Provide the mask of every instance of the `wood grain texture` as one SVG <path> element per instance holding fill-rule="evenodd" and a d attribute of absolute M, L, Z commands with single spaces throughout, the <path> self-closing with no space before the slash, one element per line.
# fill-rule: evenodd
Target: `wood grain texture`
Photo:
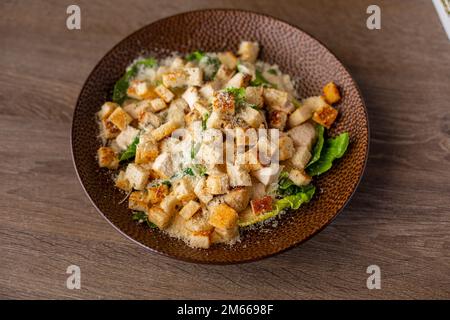
<path fill-rule="evenodd" d="M 82 31 L 70 31 L 65 28 L 66 8 L 72 1 L 0 1 L 0 153 L 3 164 L 0 169 L 0 298 L 130 298 L 147 299 L 184 298 L 261 299 L 450 298 L 450 110 L 450 45 L 431 3 L 427 1 L 377 1 L 382 11 L 382 30 L 370 31 L 365 27 L 369 0 L 311 1 L 169 1 L 111 1 L 107 6 L 99 1 L 78 1 L 82 12 Z M 351 71 L 361 88 L 369 110 L 372 142 L 366 174 L 352 201 L 340 216 L 321 233 L 301 246 L 275 257 L 248 264 L 228 266 L 195 265 L 152 254 L 120 235 L 93 208 L 78 182 L 71 161 L 69 137 L 73 108 L 84 81 L 98 60 L 122 38 L 150 22 L 179 12 L 208 7 L 242 8 L 269 14 L 295 24 L 327 45 Z M 82 290 L 66 290 L 66 267 L 72 264 L 80 265 L 82 274 Z M 366 289 L 366 267 L 372 264 L 380 265 L 382 273 L 382 290 Z"/>

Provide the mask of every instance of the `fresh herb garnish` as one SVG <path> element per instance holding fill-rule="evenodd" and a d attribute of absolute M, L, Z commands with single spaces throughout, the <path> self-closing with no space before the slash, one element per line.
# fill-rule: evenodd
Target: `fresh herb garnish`
<path fill-rule="evenodd" d="M 152 67 L 156 65 L 157 61 L 153 58 L 146 58 L 148 59 L 143 59 L 136 62 L 131 66 L 127 70 L 123 76 L 117 81 L 114 87 L 112 100 L 117 103 L 122 104 L 125 99 L 126 99 L 127 95 L 127 91 L 129 86 L 129 82 L 138 72 L 138 66 Z"/>
<path fill-rule="evenodd" d="M 184 175 L 195 176 L 195 174 L 192 168 L 188 167 L 188 168 L 183 169 L 183 173 Z"/>
<path fill-rule="evenodd" d="M 255 73 L 255 79 L 250 82 L 250 86 L 259 86 L 276 88 L 276 85 L 273 84 L 268 81 L 262 74 L 259 70 L 256 70 Z"/>
<path fill-rule="evenodd" d="M 273 69 L 269 69 L 268 71 L 267 69 L 267 72 L 273 75 L 277 75 L 278 74 L 277 70 Z"/>
<path fill-rule="evenodd" d="M 202 129 L 203 131 L 207 129 L 207 121 L 210 115 L 208 114 L 210 113 L 207 113 L 203 115 L 202 120 Z"/>
<path fill-rule="evenodd" d="M 132 220 L 134 221 L 138 221 L 136 222 L 141 223 L 145 222 L 150 228 L 157 228 L 157 226 L 153 223 L 149 221 L 148 216 L 145 212 L 139 211 L 133 211 Z"/>
<path fill-rule="evenodd" d="M 229 87 L 224 90 L 224 91 L 229 93 L 233 95 L 235 102 L 235 104 L 240 105 L 244 104 L 245 102 L 245 88 L 239 88 Z"/>
<path fill-rule="evenodd" d="M 195 61 L 195 60 L 199 62 L 205 55 L 205 53 L 199 50 L 198 50 L 189 54 L 185 57 L 187 61 Z"/>
<path fill-rule="evenodd" d="M 192 142 L 191 147 L 190 155 L 191 159 L 195 159 L 195 157 L 197 154 L 200 148 L 200 143 L 194 144 L 196 143 Z"/>
<path fill-rule="evenodd" d="M 207 168 L 204 166 L 200 164 L 195 164 L 191 167 L 189 167 L 182 170 L 184 171 L 182 171 L 184 175 L 195 176 L 203 176 L 207 175 Z"/>
<path fill-rule="evenodd" d="M 124 161 L 135 157 L 136 153 L 136 149 L 138 144 L 139 144 L 139 136 L 136 136 L 136 137 L 133 141 L 128 147 L 120 156 L 119 161 Z"/>

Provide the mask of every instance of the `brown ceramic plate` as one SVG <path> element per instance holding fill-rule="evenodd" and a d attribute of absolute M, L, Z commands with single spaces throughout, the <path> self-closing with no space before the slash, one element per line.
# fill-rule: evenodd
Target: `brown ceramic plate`
<path fill-rule="evenodd" d="M 180 14 L 153 23 L 128 36 L 104 56 L 89 76 L 79 96 L 73 117 L 72 136 L 72 146 L 73 158 L 79 178 L 93 204 L 114 227 L 130 238 L 153 251 L 172 257 L 192 262 L 225 264 L 249 261 L 273 255 L 299 244 L 310 238 L 331 222 L 347 203 L 356 189 L 364 170 L 368 153 L 369 133 L 367 113 L 358 87 L 346 69 L 330 51 L 311 36 L 291 25 L 269 16 L 239 10 L 205 10 Z M 109 173 L 98 168 L 96 157 L 96 151 L 100 144 L 97 138 L 98 131 L 95 114 L 106 100 L 110 100 L 114 84 L 122 75 L 127 65 L 140 55 L 152 55 L 160 58 L 174 51 L 186 53 L 199 49 L 212 52 L 228 50 L 236 51 L 240 40 L 258 41 L 262 47 L 260 59 L 278 64 L 283 71 L 300 79 L 297 86 L 298 93 L 303 97 L 320 94 L 323 85 L 332 80 L 340 86 L 344 99 L 337 105 L 340 115 L 330 134 L 335 135 L 345 131 L 349 132 L 351 141 L 346 155 L 334 164 L 332 169 L 314 182 L 320 191 L 309 204 L 302 207 L 296 212 L 283 215 L 279 220 L 276 228 L 268 227 L 262 232 L 258 230 L 244 231 L 241 242 L 232 247 L 218 245 L 206 250 L 192 249 L 181 241 L 169 237 L 161 232 L 133 222 L 126 203 L 118 204 L 125 195 L 115 188 Z"/>

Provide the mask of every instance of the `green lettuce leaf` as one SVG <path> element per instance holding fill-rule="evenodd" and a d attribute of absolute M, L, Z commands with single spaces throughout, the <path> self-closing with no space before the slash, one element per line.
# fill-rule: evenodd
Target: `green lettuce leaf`
<path fill-rule="evenodd" d="M 323 126 L 319 125 L 317 125 L 316 128 L 318 139 L 314 147 L 313 151 L 313 155 L 307 166 L 307 167 L 318 161 L 320 158 L 323 147 L 324 141 L 324 135 L 325 129 Z"/>
<path fill-rule="evenodd" d="M 314 176 L 320 175 L 324 173 L 329 170 L 332 166 L 333 161 L 342 157 L 345 153 L 347 149 L 349 142 L 349 134 L 346 132 L 341 134 L 334 138 L 330 138 L 326 140 L 323 146 L 321 154 L 318 160 L 307 167 L 306 171 L 309 175 Z"/>
<path fill-rule="evenodd" d="M 137 146 L 139 142 L 139 136 L 136 136 L 136 137 L 133 141 L 128 147 L 120 156 L 119 161 L 124 161 L 135 157 L 136 151 Z"/>

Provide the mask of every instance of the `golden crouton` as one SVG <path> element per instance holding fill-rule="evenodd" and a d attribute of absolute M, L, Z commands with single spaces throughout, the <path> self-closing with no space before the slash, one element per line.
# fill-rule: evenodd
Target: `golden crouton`
<path fill-rule="evenodd" d="M 156 93 L 155 93 L 153 88 L 148 82 L 144 81 L 136 80 L 132 80 L 127 90 L 127 95 L 132 98 L 139 100 L 148 99 L 152 99 L 157 97 Z"/>
<path fill-rule="evenodd" d="M 120 107 L 118 107 L 111 113 L 107 120 L 114 124 L 114 125 L 122 131 L 123 130 L 132 122 L 133 118 L 126 112 Z"/>
<path fill-rule="evenodd" d="M 227 68 L 232 70 L 236 68 L 238 61 L 237 57 L 230 51 L 226 51 L 228 52 L 224 52 L 218 53 L 218 58 L 222 64 L 226 66 Z"/>
<path fill-rule="evenodd" d="M 226 204 L 233 208 L 235 211 L 240 212 L 244 210 L 248 205 L 250 200 L 250 188 L 246 187 L 238 187 L 233 189 L 224 196 L 224 200 Z"/>
<path fill-rule="evenodd" d="M 208 231 L 203 231 L 199 232 L 193 232 L 189 237 L 189 245 L 195 248 L 208 249 L 210 246 L 211 241 L 210 240 L 210 232 Z"/>
<path fill-rule="evenodd" d="M 267 212 L 271 211 L 273 208 L 273 198 L 269 196 L 265 196 L 265 197 L 259 199 L 255 199 L 251 201 L 251 207 L 254 214 L 257 215 Z"/>
<path fill-rule="evenodd" d="M 129 163 L 127 167 L 125 172 L 127 180 L 128 180 L 133 188 L 137 190 L 143 190 L 148 182 L 149 176 L 149 171 L 143 167 L 134 163 Z"/>
<path fill-rule="evenodd" d="M 161 202 L 169 193 L 169 189 L 167 185 L 161 184 L 160 185 L 154 186 L 147 188 L 147 192 L 148 202 L 152 204 L 156 204 Z"/>
<path fill-rule="evenodd" d="M 172 132 L 179 128 L 180 124 L 179 123 L 172 120 L 169 120 L 168 122 L 162 125 L 156 129 L 152 131 L 152 134 L 155 140 L 159 141 L 168 136 L 172 134 Z"/>
<path fill-rule="evenodd" d="M 176 70 L 178 71 L 169 72 L 165 74 L 162 75 L 162 81 L 164 86 L 169 87 L 181 87 L 187 84 L 188 76 L 184 70 Z"/>
<path fill-rule="evenodd" d="M 194 188 L 194 192 L 200 201 L 205 204 L 212 200 L 213 196 L 212 194 L 208 193 L 206 186 L 206 178 L 204 177 L 202 177 L 196 184 Z"/>
<path fill-rule="evenodd" d="M 176 181 L 173 186 L 173 191 L 179 201 L 186 202 L 192 200 L 196 198 L 192 184 L 191 180 L 185 177 Z"/>
<path fill-rule="evenodd" d="M 104 120 L 108 118 L 110 115 L 119 105 L 115 103 L 111 102 L 106 102 L 102 105 L 101 109 L 97 114 L 97 115 L 100 120 Z"/>
<path fill-rule="evenodd" d="M 207 231 L 211 232 L 214 227 L 208 223 L 208 218 L 209 216 L 202 211 L 204 210 L 199 210 L 188 220 L 184 221 L 184 226 L 189 230 L 193 232 L 196 232 Z"/>
<path fill-rule="evenodd" d="M 200 208 L 200 204 L 198 202 L 191 200 L 179 211 L 179 213 L 185 220 L 189 220 Z"/>
<path fill-rule="evenodd" d="M 143 140 L 145 141 L 140 141 L 136 148 L 135 163 L 138 164 L 146 164 L 154 161 L 158 155 L 159 151 L 157 143 L 152 141 L 147 141 Z"/>
<path fill-rule="evenodd" d="M 340 93 L 338 88 L 334 82 L 330 82 L 326 84 L 323 89 L 324 96 L 326 100 L 329 104 L 333 104 L 338 102 L 341 98 Z"/>
<path fill-rule="evenodd" d="M 107 119 L 103 119 L 101 122 L 100 127 L 100 136 L 103 138 L 108 139 L 112 139 L 118 136 L 120 133 L 121 132 L 119 128 L 115 126 L 112 122 Z"/>
<path fill-rule="evenodd" d="M 202 116 L 200 114 L 197 110 L 193 110 L 184 116 L 185 125 L 189 127 L 192 123 L 196 121 L 200 121 L 202 120 Z"/>
<path fill-rule="evenodd" d="M 283 131 L 286 125 L 287 120 L 288 116 L 286 112 L 281 111 L 273 109 L 269 111 L 268 116 L 269 127 L 278 129 L 281 131 Z"/>
<path fill-rule="evenodd" d="M 264 120 L 263 116 L 260 111 L 257 110 L 247 106 L 242 109 L 242 110 L 239 114 L 240 118 L 241 118 L 250 126 L 254 128 L 259 128 L 261 124 L 262 124 Z"/>
<path fill-rule="evenodd" d="M 168 88 L 161 84 L 154 89 L 155 93 L 167 103 L 170 103 L 175 96 L 173 92 L 168 89 Z"/>
<path fill-rule="evenodd" d="M 232 208 L 226 204 L 222 203 L 211 208 L 211 214 L 209 218 L 209 223 L 216 228 L 229 229 L 236 226 L 238 219 L 238 213 Z"/>
<path fill-rule="evenodd" d="M 316 122 L 329 129 L 336 119 L 338 112 L 336 109 L 328 105 L 320 108 L 316 111 L 314 113 L 312 119 Z"/>
<path fill-rule="evenodd" d="M 308 163 L 311 158 L 311 153 L 306 145 L 301 145 L 297 147 L 296 147 L 295 151 L 293 155 L 289 161 L 295 167 L 299 169 L 304 169 Z"/>
<path fill-rule="evenodd" d="M 155 98 L 157 99 L 153 99 L 150 101 L 151 111 L 156 113 L 166 108 L 167 108 L 167 104 L 165 103 L 163 99 L 159 98 Z"/>
<path fill-rule="evenodd" d="M 211 194 L 215 195 L 224 194 L 227 192 L 229 185 L 228 177 L 227 174 L 222 173 L 219 173 L 215 174 L 209 175 L 206 181 L 206 185 L 207 191 Z"/>
<path fill-rule="evenodd" d="M 302 170 L 294 169 L 292 169 L 289 173 L 289 179 L 293 181 L 292 182 L 298 186 L 302 186 L 307 185 L 311 182 L 312 178 Z"/>
<path fill-rule="evenodd" d="M 214 94 L 213 103 L 213 110 L 223 114 L 234 114 L 235 110 L 235 100 L 233 94 L 226 92 L 219 91 Z"/>
<path fill-rule="evenodd" d="M 223 64 L 219 67 L 219 68 L 214 78 L 214 82 L 212 84 L 213 87 L 217 89 L 219 87 L 220 89 L 220 87 L 231 79 L 234 73 L 234 69 L 230 69 Z"/>
<path fill-rule="evenodd" d="M 239 228 L 237 225 L 233 227 L 228 229 L 219 228 L 215 228 L 213 232 L 211 233 L 210 238 L 212 243 L 229 243 L 234 241 L 238 239 L 239 233 Z"/>
<path fill-rule="evenodd" d="M 177 210 L 180 203 L 176 196 L 173 194 L 169 194 L 161 201 L 160 206 L 164 211 L 170 214 L 174 214 Z"/>
<path fill-rule="evenodd" d="M 127 192 L 131 191 L 132 187 L 128 180 L 129 179 L 126 179 L 125 171 L 123 170 L 121 170 L 117 176 L 115 180 L 115 186 L 118 188 Z"/>
<path fill-rule="evenodd" d="M 253 63 L 255 62 L 258 56 L 259 50 L 259 45 L 257 42 L 243 41 L 242 41 L 239 47 L 238 53 L 240 57 L 241 60 Z"/>
<path fill-rule="evenodd" d="M 148 201 L 147 192 L 145 191 L 135 191 L 130 194 L 128 201 L 128 208 L 133 210 L 146 212 L 148 209 Z"/>
<path fill-rule="evenodd" d="M 245 89 L 245 101 L 258 107 L 262 107 L 263 105 L 263 90 L 264 90 L 262 86 L 256 87 L 250 86 Z"/>
<path fill-rule="evenodd" d="M 295 151 L 294 146 L 293 140 L 288 136 L 281 136 L 279 139 L 279 160 L 281 161 L 286 160 L 292 157 Z"/>
<path fill-rule="evenodd" d="M 117 156 L 117 155 L 112 148 L 108 147 L 100 147 L 97 152 L 98 158 L 98 162 L 100 167 L 104 167 L 110 169 L 117 169 L 119 164 L 119 160 Z"/>
<path fill-rule="evenodd" d="M 170 223 L 173 213 L 167 212 L 162 209 L 158 207 L 153 206 L 147 210 L 148 218 L 149 221 L 153 223 L 160 229 L 165 229 Z"/>
<path fill-rule="evenodd" d="M 287 103 L 288 99 L 288 94 L 287 92 L 272 88 L 264 88 L 263 95 L 265 103 L 269 106 L 283 106 Z"/>
<path fill-rule="evenodd" d="M 291 128 L 301 124 L 310 119 L 315 111 L 324 106 L 328 105 L 324 98 L 321 96 L 313 96 L 303 100 L 301 106 L 294 111 L 289 117 L 288 124 Z"/>

